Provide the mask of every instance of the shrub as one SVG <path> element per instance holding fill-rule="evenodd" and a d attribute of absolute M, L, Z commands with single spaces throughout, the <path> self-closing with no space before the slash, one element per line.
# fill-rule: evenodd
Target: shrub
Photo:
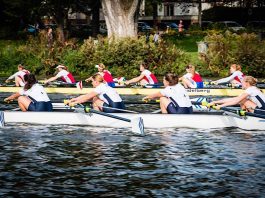
<path fill-rule="evenodd" d="M 244 73 L 258 77 L 264 77 L 265 72 L 263 68 L 264 68 L 265 64 L 265 41 L 260 41 L 257 35 L 244 33 L 240 35 L 236 34 L 227 31 L 223 34 L 209 34 L 204 39 L 208 44 L 208 50 L 207 55 L 204 61 L 210 71 L 215 75 L 219 75 L 223 76 L 227 75 L 228 68 L 230 64 L 234 63 L 241 64 L 243 68 Z"/>

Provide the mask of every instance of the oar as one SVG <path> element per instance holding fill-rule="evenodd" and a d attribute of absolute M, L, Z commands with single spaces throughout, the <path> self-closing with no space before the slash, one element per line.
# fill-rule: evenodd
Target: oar
<path fill-rule="evenodd" d="M 110 114 L 103 112 L 95 110 L 87 106 L 85 107 L 81 104 L 79 104 L 80 106 L 84 108 L 84 112 L 87 113 L 93 113 L 108 117 L 119 120 L 131 123 L 132 131 L 139 134 L 144 135 L 144 123 L 142 118 L 140 117 L 135 117 L 131 119 L 126 118 L 111 114 Z M 67 101 L 63 101 L 66 103 L 67 105 Z"/>
<path fill-rule="evenodd" d="M 201 102 L 201 105 L 204 106 L 209 107 L 207 108 L 212 108 L 216 110 L 221 110 L 229 112 L 234 113 L 240 116 L 250 116 L 254 117 L 261 118 L 265 119 L 265 115 L 248 112 L 240 109 L 234 109 L 227 107 L 223 107 L 219 108 L 218 106 L 214 105 L 209 105 L 209 103 L 207 102 Z"/>
<path fill-rule="evenodd" d="M 0 111 L 0 127 L 4 127 L 5 124 L 4 113 L 3 111 Z"/>

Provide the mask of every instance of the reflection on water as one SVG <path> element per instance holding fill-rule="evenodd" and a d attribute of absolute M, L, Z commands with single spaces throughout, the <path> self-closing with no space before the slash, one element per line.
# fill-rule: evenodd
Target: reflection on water
<path fill-rule="evenodd" d="M 0 130 L 0 197 L 12 196 L 17 197 L 63 197 L 85 197 L 91 195 L 102 197 L 170 197 L 258 197 L 265 194 L 265 169 L 265 154 L 264 134 L 259 132 L 245 133 L 239 129 L 213 130 L 172 129 L 158 130 L 146 130 L 147 135 L 143 137 L 132 134 L 129 129 L 98 128 L 73 126 L 52 126 L 22 125 L 10 125 Z"/>

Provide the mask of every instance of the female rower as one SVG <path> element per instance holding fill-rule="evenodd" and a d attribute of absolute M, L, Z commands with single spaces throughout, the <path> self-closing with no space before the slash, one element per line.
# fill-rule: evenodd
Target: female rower
<path fill-rule="evenodd" d="M 182 77 L 179 79 L 183 81 L 182 82 L 185 88 L 203 88 L 203 82 L 201 77 L 199 73 L 195 71 L 195 66 L 191 65 L 188 65 L 186 68 L 187 74 L 186 74 Z"/>
<path fill-rule="evenodd" d="M 160 106 L 162 113 L 175 114 L 191 114 L 193 111 L 191 102 L 187 93 L 185 89 L 182 85 L 178 83 L 178 76 L 174 74 L 170 73 L 168 73 L 164 76 L 163 81 L 165 88 L 159 92 L 149 95 L 143 98 L 143 100 L 147 100 L 156 98 L 160 98 Z"/>
<path fill-rule="evenodd" d="M 77 104 L 86 102 L 90 100 L 92 100 L 94 109 L 105 112 L 110 113 L 121 112 L 117 109 L 122 109 L 126 108 L 119 94 L 111 87 L 104 83 L 104 79 L 101 75 L 97 73 L 88 79 L 92 81 L 92 84 L 95 89 L 91 92 L 87 94 L 79 96 L 80 97 L 72 98 L 69 102 L 69 106 L 73 106 Z M 114 108 L 116 109 L 111 109 Z"/>
<path fill-rule="evenodd" d="M 217 108 L 239 104 L 243 110 L 260 114 L 265 114 L 265 95 L 256 87 L 257 79 L 251 76 L 245 76 L 242 81 L 242 89 L 246 90 L 240 95 L 236 97 L 224 99 L 216 101 L 211 102 L 210 105 L 213 105 L 218 104 Z"/>
<path fill-rule="evenodd" d="M 59 65 L 55 68 L 59 71 L 56 76 L 50 78 L 44 82 L 46 84 L 52 81 L 54 81 L 58 79 L 59 78 L 61 78 L 62 81 L 66 83 L 74 83 L 76 82 L 73 76 L 70 72 L 67 71 L 67 67 L 63 65 Z"/>
<path fill-rule="evenodd" d="M 230 73 L 231 75 L 229 77 L 223 78 L 219 80 L 211 82 L 214 84 L 230 83 L 236 86 L 240 86 L 242 85 L 242 81 L 244 77 L 244 75 L 241 71 L 241 66 L 237 64 L 232 64 L 230 67 Z"/>
<path fill-rule="evenodd" d="M 154 85 L 158 84 L 158 81 L 154 74 L 152 73 L 148 70 L 148 66 L 144 63 L 140 64 L 140 70 L 141 72 L 140 76 L 139 76 L 127 81 L 125 81 L 125 84 L 128 85 L 132 83 L 135 83 L 140 82 L 140 83 L 142 86 L 147 85 Z"/>
<path fill-rule="evenodd" d="M 18 72 L 17 72 L 9 77 L 8 78 L 5 82 L 7 83 L 11 81 L 13 79 L 15 79 L 15 84 L 17 87 L 21 86 L 22 88 L 25 84 L 24 75 L 25 77 L 25 75 L 30 73 L 29 71 L 25 69 L 25 67 L 21 64 L 19 64 L 17 70 L 18 68 Z"/>
<path fill-rule="evenodd" d="M 48 96 L 43 87 L 39 84 L 38 84 L 34 74 L 27 74 L 24 76 L 25 82 L 25 86 L 18 92 L 4 99 L 5 103 L 11 101 L 15 99 L 18 99 L 18 103 L 21 110 L 24 111 L 52 111 L 52 104 Z"/>
<path fill-rule="evenodd" d="M 113 78 L 111 74 L 108 70 L 104 69 L 106 68 L 104 64 L 103 63 L 99 63 L 101 64 L 95 66 L 98 70 L 98 72 L 103 78 L 106 83 L 111 87 L 115 87 L 115 84 Z M 90 81 L 89 80 L 89 79 L 90 78 L 86 79 L 86 82 Z"/>

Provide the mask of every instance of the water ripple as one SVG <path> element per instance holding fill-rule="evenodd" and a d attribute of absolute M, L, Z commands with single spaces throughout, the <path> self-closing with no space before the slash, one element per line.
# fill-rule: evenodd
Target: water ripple
<path fill-rule="evenodd" d="M 20 124 L 21 125 L 10 125 L 0 130 L 0 197 L 85 197 L 89 196 L 108 197 L 262 197 L 265 193 L 264 187 L 265 183 L 265 154 L 264 133 L 256 132 L 248 132 L 238 129 L 209 130 L 173 129 L 146 130 L 147 135 L 143 137 L 132 134 L 130 129 L 121 129 L 69 126 L 45 126 Z"/>

